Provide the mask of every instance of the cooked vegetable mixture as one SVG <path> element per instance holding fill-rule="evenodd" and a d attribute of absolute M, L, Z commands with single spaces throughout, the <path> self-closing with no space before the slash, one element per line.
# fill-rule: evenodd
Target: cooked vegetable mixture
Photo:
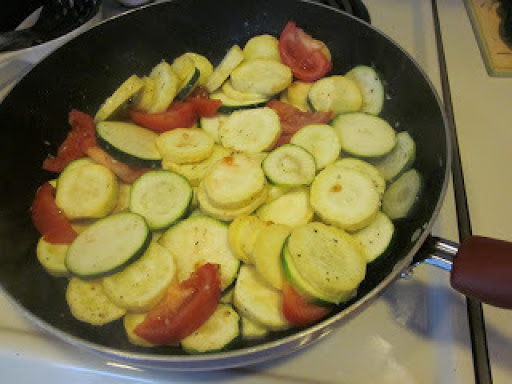
<path fill-rule="evenodd" d="M 71 131 L 56 155 L 45 159 L 42 167 L 59 175 L 38 188 L 32 207 L 32 219 L 41 236 L 36 252 L 41 265 L 52 275 L 69 278 L 66 295 L 70 310 L 76 319 L 97 326 L 121 319 L 130 342 L 145 347 L 179 344 L 187 353 L 203 353 L 230 349 L 242 338 L 259 339 L 274 331 L 310 325 L 329 315 L 335 306 L 354 297 L 366 271 L 366 265 L 385 253 L 394 235 L 393 221 L 407 216 L 417 201 L 421 188 L 421 176 L 413 167 L 416 143 L 407 131 L 399 132 L 379 116 L 385 101 L 385 90 L 376 68 L 360 65 L 343 74 L 330 74 L 332 67 L 329 48 L 290 22 L 285 26 L 279 38 L 269 35 L 254 36 L 242 48 L 235 44 L 216 67 L 199 52 L 187 52 L 170 62 L 160 61 L 145 78 L 133 75 L 108 97 L 93 117 L 75 109 L 69 113 Z"/>

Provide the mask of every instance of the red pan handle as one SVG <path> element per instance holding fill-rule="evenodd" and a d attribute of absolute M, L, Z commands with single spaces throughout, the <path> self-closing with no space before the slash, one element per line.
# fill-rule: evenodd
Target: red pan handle
<path fill-rule="evenodd" d="M 510 242 L 478 236 L 470 236 L 462 242 L 454 259 L 452 269 L 450 281 L 453 288 L 467 296 L 474 298 L 487 304 L 508 309 L 512 309 L 512 243 Z"/>

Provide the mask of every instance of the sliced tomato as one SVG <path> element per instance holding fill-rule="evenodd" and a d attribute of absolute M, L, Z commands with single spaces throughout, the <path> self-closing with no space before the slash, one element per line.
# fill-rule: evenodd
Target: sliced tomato
<path fill-rule="evenodd" d="M 304 126 L 312 124 L 326 124 L 332 119 L 333 115 L 332 111 L 326 112 L 312 112 L 302 111 L 288 103 L 277 100 L 272 100 L 267 103 L 267 106 L 273 109 L 279 116 L 282 128 L 284 134 L 292 135 Z"/>
<path fill-rule="evenodd" d="M 150 170 L 149 168 L 138 168 L 132 167 L 124 163 L 117 160 L 111 156 L 99 147 L 95 146 L 91 147 L 87 150 L 87 155 L 96 162 L 105 166 L 115 173 L 120 179 L 127 183 L 133 183 L 137 179 L 143 174 Z"/>
<path fill-rule="evenodd" d="M 187 102 L 191 102 L 199 117 L 211 117 L 215 116 L 219 108 L 222 104 L 221 100 L 210 99 L 196 98 L 192 98 Z"/>
<path fill-rule="evenodd" d="M 291 139 L 293 136 L 294 135 L 282 133 L 272 148 L 273 149 L 275 149 L 283 145 L 290 143 Z"/>
<path fill-rule="evenodd" d="M 319 41 L 314 39 L 301 29 L 297 27 L 295 23 L 290 21 L 286 25 L 281 34 L 279 41 L 279 51 L 282 62 L 290 68 L 294 76 L 302 81 L 311 82 L 320 79 L 332 69 L 332 63 L 323 51 L 324 45 Z"/>
<path fill-rule="evenodd" d="M 131 110 L 129 113 L 131 119 L 137 124 L 159 133 L 171 130 L 177 128 L 184 128 L 191 127 L 196 121 L 198 117 L 197 113 L 192 103 L 182 102 L 174 102 L 167 111 L 159 113 L 149 113 L 137 110 Z"/>
<path fill-rule="evenodd" d="M 31 207 L 31 213 L 33 224 L 46 241 L 53 243 L 67 244 L 72 242 L 77 236 L 69 221 L 60 210 L 55 203 L 55 189 L 50 183 L 46 182 L 38 189 Z"/>
<path fill-rule="evenodd" d="M 325 317 L 331 312 L 332 308 L 330 307 L 317 305 L 309 302 L 299 294 L 295 290 L 290 284 L 285 283 L 283 287 L 283 302 L 282 307 L 285 318 L 292 324 L 298 326 L 307 326 L 315 323 Z"/>
<path fill-rule="evenodd" d="M 69 114 L 68 119 L 71 129 L 68 135 L 59 148 L 56 157 L 50 157 L 44 160 L 43 165 L 43 169 L 52 172 L 61 172 L 67 164 L 68 164 L 72 161 L 86 156 L 86 152 L 89 147 L 96 145 L 96 134 L 94 120 L 90 115 L 78 110 L 72 110 Z"/>
<path fill-rule="evenodd" d="M 220 274 L 217 266 L 208 263 L 200 267 L 186 280 L 179 284 L 172 285 L 169 289 L 166 297 L 153 309 L 147 315 L 143 322 L 138 325 L 134 331 L 136 335 L 154 344 L 170 344 L 181 340 L 192 333 L 208 320 L 217 307 L 221 296 Z"/>

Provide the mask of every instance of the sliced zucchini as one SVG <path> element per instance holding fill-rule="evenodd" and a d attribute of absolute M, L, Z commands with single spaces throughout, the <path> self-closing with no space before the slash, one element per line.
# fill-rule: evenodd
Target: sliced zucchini
<path fill-rule="evenodd" d="M 262 221 L 267 222 L 286 225 L 292 227 L 300 226 L 309 222 L 313 219 L 314 211 L 310 203 L 310 196 L 309 189 L 305 187 L 298 187 L 286 192 L 281 196 L 270 202 L 263 205 L 258 209 L 256 214 Z"/>
<path fill-rule="evenodd" d="M 112 209 L 112 213 L 116 213 L 126 211 L 129 209 L 129 203 L 131 188 L 131 184 L 120 182 L 119 185 L 119 189 L 118 198 L 115 206 L 113 210 Z"/>
<path fill-rule="evenodd" d="M 291 227 L 280 224 L 272 224 L 264 227 L 259 233 L 256 239 L 252 254 L 252 259 L 256 269 L 265 280 L 274 288 L 280 290 L 282 289 L 284 276 L 282 270 L 281 255 L 282 249 L 286 239 L 291 232 Z"/>
<path fill-rule="evenodd" d="M 245 316 L 241 316 L 242 339 L 247 340 L 261 339 L 266 336 L 269 332 L 268 328 L 267 328 Z"/>
<path fill-rule="evenodd" d="M 336 117 L 332 122 L 333 127 L 339 135 L 343 151 L 357 157 L 374 158 L 386 155 L 395 147 L 397 140 L 395 130 L 383 119 L 379 117 L 364 113 L 348 113 Z"/>
<path fill-rule="evenodd" d="M 219 113 L 230 114 L 236 111 L 240 110 L 258 108 L 264 107 L 269 100 L 268 97 L 246 100 L 241 100 L 230 97 L 221 91 L 217 91 L 210 95 L 210 99 L 219 100 L 223 103 L 218 110 Z"/>
<path fill-rule="evenodd" d="M 242 215 L 235 218 L 229 225 L 228 238 L 230 246 L 235 256 L 243 262 L 250 265 L 253 262 L 252 257 L 253 250 L 255 246 L 257 237 L 261 231 L 265 228 L 266 224 L 256 216 L 252 215 Z"/>
<path fill-rule="evenodd" d="M 241 92 L 233 87 L 231 81 L 226 81 L 222 86 L 221 90 L 227 97 L 234 100 L 245 101 L 250 101 L 262 99 L 267 99 L 266 95 L 260 93 L 248 92 Z"/>
<path fill-rule="evenodd" d="M 372 162 L 375 166 L 382 174 L 387 181 L 391 182 L 401 175 L 403 173 L 411 168 L 414 162 L 416 150 L 415 142 L 407 131 L 403 131 L 396 134 L 397 142 L 393 150 L 383 157 Z"/>
<path fill-rule="evenodd" d="M 316 167 L 319 170 L 324 168 L 329 164 L 333 163 L 339 156 L 341 151 L 341 143 L 338 135 L 334 129 L 330 125 L 322 124 L 312 124 L 303 127 L 292 136 L 290 143 L 297 145 L 305 149 L 314 156 Z"/>
<path fill-rule="evenodd" d="M 151 113 L 157 113 L 165 111 L 176 97 L 180 84 L 180 80 L 177 74 L 175 74 L 170 64 L 165 61 L 162 61 L 151 70 L 149 77 L 155 81 L 156 87 L 155 97 L 151 106 L 148 111 Z"/>
<path fill-rule="evenodd" d="M 196 68 L 194 60 L 190 57 L 185 54 L 175 59 L 172 63 L 171 67 L 180 80 L 178 87 L 176 98 L 179 99 L 183 99 L 187 97 L 191 92 L 198 84 L 200 76 L 200 70 Z"/>
<path fill-rule="evenodd" d="M 350 70 L 345 76 L 350 79 L 356 82 L 362 94 L 362 104 L 361 111 L 367 113 L 374 115 L 379 115 L 382 110 L 384 103 L 385 95 L 383 83 L 374 68 L 368 66 L 360 65 Z"/>
<path fill-rule="evenodd" d="M 200 72 L 200 76 L 198 81 L 198 85 L 204 85 L 213 72 L 213 66 L 209 60 L 204 56 L 197 53 L 192 52 L 188 52 L 183 55 L 193 60 L 195 66 Z"/>
<path fill-rule="evenodd" d="M 143 88 L 145 83 L 137 75 L 132 75 L 124 82 L 121 85 L 111 96 L 106 99 L 97 112 L 94 118 L 95 122 L 99 122 L 107 119 L 114 115 L 133 97 Z"/>
<path fill-rule="evenodd" d="M 194 216 L 183 220 L 167 230 L 159 239 L 159 243 L 171 251 L 175 258 L 178 273 L 177 275 L 179 282 L 188 279 L 193 271 L 200 265 L 208 263 L 218 264 L 220 267 L 221 285 L 223 290 L 229 287 L 235 281 L 239 268 L 240 262 L 234 255 L 229 245 L 228 238 L 228 226 L 224 223 L 206 216 Z"/>
<path fill-rule="evenodd" d="M 146 111 L 150 109 L 155 99 L 156 89 L 156 83 L 155 79 L 148 77 L 143 77 L 142 80 L 144 83 L 144 85 L 140 92 L 137 93 L 134 97 L 133 104 L 134 108 L 141 110 L 145 110 Z"/>
<path fill-rule="evenodd" d="M 233 70 L 244 60 L 244 55 L 242 51 L 238 45 L 233 45 L 228 51 L 222 60 L 209 77 L 205 85 L 206 89 L 211 93 L 217 90 L 224 82 L 230 75 Z"/>
<path fill-rule="evenodd" d="M 136 260 L 145 252 L 151 242 L 151 233 L 145 219 L 140 215 L 128 212 L 122 212 L 108 216 L 97 221 L 84 230 L 71 244 L 67 252 L 65 263 L 66 267 L 71 274 L 86 279 L 91 279 L 105 276 L 115 273 Z"/>
<path fill-rule="evenodd" d="M 288 187 L 294 187 L 308 185 L 312 182 L 315 177 L 316 171 L 316 165 L 314 156 L 305 149 L 297 145 L 291 144 L 285 144 L 275 149 L 269 153 L 262 163 L 262 168 L 268 180 L 273 184 Z"/>
<path fill-rule="evenodd" d="M 214 164 L 206 175 L 202 183 L 205 191 L 210 201 L 216 206 L 221 208 L 234 209 L 247 205 L 250 201 L 262 191 L 266 184 L 265 176 L 258 161 L 251 157 L 241 153 L 236 153 L 221 160 Z"/>
<path fill-rule="evenodd" d="M 76 219 L 99 218 L 103 217 L 111 212 L 114 208 L 117 202 L 118 196 L 118 183 L 116 175 L 109 169 L 102 165 L 94 163 L 89 163 L 77 166 L 66 167 L 58 178 L 55 203 L 68 219 Z"/>
<path fill-rule="evenodd" d="M 130 211 L 138 214 L 144 217 L 151 230 L 159 230 L 168 228 L 184 216 L 191 202 L 193 194 L 191 185 L 185 177 L 174 172 L 166 170 L 154 170 L 145 173 L 134 182 L 131 189 L 129 207 Z"/>
<path fill-rule="evenodd" d="M 162 164 L 163 168 L 171 170 L 184 176 L 188 179 L 192 186 L 197 187 L 212 166 L 222 159 L 232 154 L 232 152 L 225 148 L 219 145 L 214 145 L 211 155 L 206 159 L 199 162 L 187 164 L 178 164 L 164 159 Z"/>
<path fill-rule="evenodd" d="M 97 326 L 106 324 L 121 318 L 125 315 L 126 310 L 114 304 L 103 291 L 101 280 L 84 281 L 76 277 L 72 277 L 69 282 L 66 291 L 66 300 L 72 314 L 76 319 L 89 324 Z"/>
<path fill-rule="evenodd" d="M 226 351 L 234 347 L 241 337 L 241 320 L 239 315 L 232 305 L 228 304 L 219 304 L 215 311 L 205 323 L 190 335 L 181 340 L 181 346 L 185 352 L 192 354 L 211 353 L 215 352 Z"/>
<path fill-rule="evenodd" d="M 158 150 L 156 144 L 158 134 L 150 130 L 128 122 L 109 121 L 109 122 L 99 122 L 96 127 L 98 144 L 103 150 L 118 160 L 127 164 L 139 167 L 155 168 L 160 167 L 162 156 Z"/>
<path fill-rule="evenodd" d="M 175 276 L 176 270 L 176 266 L 172 254 L 165 248 L 156 242 L 152 242 L 142 257 L 121 271 L 103 278 L 102 283 L 104 292 L 116 305 L 132 312 L 146 312 L 153 308 L 164 296 L 169 285 Z"/>
<path fill-rule="evenodd" d="M 314 111 L 319 111 L 323 112 L 332 111 L 335 115 L 359 111 L 362 105 L 362 95 L 360 90 L 356 83 L 344 76 L 335 75 L 333 76 L 325 77 L 315 82 L 311 87 L 308 94 L 308 103 Z"/>
<path fill-rule="evenodd" d="M 284 273 L 288 281 L 300 292 L 310 299 L 323 301 L 329 303 L 338 304 L 353 297 L 366 272 L 366 260 L 358 245 L 352 237 L 341 229 L 329 226 L 319 222 L 313 222 L 297 228 L 292 231 L 283 250 L 282 260 Z"/>
<path fill-rule="evenodd" d="M 252 93 L 256 93 L 271 96 L 275 95 L 287 88 L 291 83 L 293 78 L 291 70 L 289 67 L 277 61 L 273 60 L 256 59 L 256 60 L 245 61 L 231 72 L 230 81 L 233 88 L 241 92 Z"/>
<path fill-rule="evenodd" d="M 355 170 L 360 172 L 368 176 L 372 181 L 378 192 L 381 197 L 384 193 L 386 188 L 386 181 L 383 176 L 381 172 L 376 167 L 364 160 L 356 158 L 343 158 L 335 162 L 336 167 L 337 166 Z"/>
<path fill-rule="evenodd" d="M 369 263 L 373 261 L 388 249 L 392 241 L 394 234 L 394 226 L 391 220 L 383 212 L 379 211 L 374 220 L 366 227 L 351 234 L 360 245 L 366 258 L 366 262 Z"/>
<path fill-rule="evenodd" d="M 255 268 L 256 267 L 243 264 L 240 269 L 239 275 L 234 288 L 234 305 L 243 317 L 244 316 L 272 330 L 281 330 L 291 327 L 285 318 L 282 311 L 282 297 L 281 292 L 271 287 L 266 282 Z"/>
<path fill-rule="evenodd" d="M 318 174 L 311 186 L 310 201 L 313 208 L 318 215 L 327 223 L 335 225 L 341 228 L 353 231 L 363 228 L 371 222 L 377 213 L 380 207 L 380 196 L 371 179 L 366 175 L 356 170 L 330 165 Z"/>
<path fill-rule="evenodd" d="M 69 275 L 69 274 L 65 265 L 65 261 L 67 250 L 70 244 L 55 244 L 45 241 L 42 236 L 37 243 L 36 251 L 36 255 L 38 260 L 48 273 L 54 276 L 59 277 L 65 276 Z"/>
<path fill-rule="evenodd" d="M 266 201 L 268 193 L 267 185 L 245 205 L 239 208 L 232 208 L 230 209 L 219 207 L 212 203 L 204 189 L 204 185 L 201 183 L 198 188 L 197 193 L 199 204 L 201 211 L 207 215 L 223 221 L 231 221 L 241 215 L 248 215 L 252 213 Z"/>
<path fill-rule="evenodd" d="M 255 36 L 248 40 L 243 49 L 243 53 L 246 61 L 258 59 L 263 59 L 276 61 L 281 62 L 279 50 L 279 43 L 277 38 L 271 35 L 265 34 Z"/>
<path fill-rule="evenodd" d="M 254 109 L 244 110 L 233 112 L 225 121 L 221 126 L 219 130 L 219 135 L 221 143 L 225 147 L 239 152 L 252 153 L 264 152 L 272 148 L 281 134 L 281 126 L 279 117 L 273 109 L 265 107 Z"/>
<path fill-rule="evenodd" d="M 219 131 L 220 127 L 224 122 L 227 119 L 228 115 L 219 113 L 212 117 L 201 117 L 199 121 L 199 127 L 209 134 L 214 140 L 215 144 L 220 144 Z"/>
<path fill-rule="evenodd" d="M 160 154 L 165 160 L 179 164 L 193 163 L 202 161 L 208 158 L 213 152 L 214 141 L 212 137 L 202 129 L 196 128 L 177 128 L 160 134 L 156 140 L 156 146 Z"/>
<path fill-rule="evenodd" d="M 311 109 L 308 103 L 308 95 L 310 90 L 313 83 L 308 83 L 300 81 L 293 81 L 283 94 L 286 95 L 286 101 L 297 108 L 303 111 L 310 111 Z"/>
<path fill-rule="evenodd" d="M 393 220 L 405 218 L 410 214 L 419 198 L 422 187 L 422 178 L 419 172 L 414 168 L 406 172 L 390 185 L 383 196 L 382 207 L 383 212 L 391 219 Z"/>

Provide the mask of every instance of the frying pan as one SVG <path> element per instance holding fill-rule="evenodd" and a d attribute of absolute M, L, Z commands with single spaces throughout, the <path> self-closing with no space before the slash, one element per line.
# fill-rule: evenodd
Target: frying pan
<path fill-rule="evenodd" d="M 178 0 L 152 5 L 101 24 L 63 46 L 40 63 L 13 89 L 0 106 L 0 120 L 3 126 L 0 132 L 0 166 L 3 179 L 0 195 L 0 282 L 5 291 L 30 319 L 54 335 L 75 345 L 138 365 L 176 370 L 196 370 L 217 369 L 250 364 L 288 354 L 317 340 L 367 305 L 409 265 L 427 238 L 431 244 L 430 232 L 445 193 L 450 165 L 450 141 L 443 109 L 431 84 L 416 63 L 398 46 L 381 32 L 351 16 L 330 8 L 306 1 L 284 0 L 239 1 L 235 0 Z M 386 84 L 387 99 L 381 116 L 399 130 L 408 130 L 417 143 L 417 154 L 414 166 L 423 175 L 424 185 L 421 200 L 411 217 L 396 223 L 396 238 L 390 251 L 368 266 L 367 275 L 354 299 L 338 307 L 330 317 L 312 327 L 273 333 L 261 341 L 244 341 L 233 351 L 197 356 L 186 355 L 179 348 L 165 347 L 147 349 L 129 344 L 120 321 L 101 327 L 90 326 L 75 320 L 70 313 L 65 300 L 66 279 L 50 277 L 40 266 L 35 256 L 35 247 L 39 237 L 30 220 L 29 208 L 37 187 L 54 176 L 41 170 L 42 160 L 50 153 L 54 153 L 69 131 L 67 120 L 69 110 L 76 108 L 92 114 L 120 83 L 132 74 L 145 75 L 162 59 L 169 61 L 187 51 L 199 52 L 217 64 L 233 44 L 243 45 L 253 35 L 269 33 L 277 36 L 290 19 L 325 44 L 332 50 L 333 73 L 342 74 L 357 64 L 372 65 L 379 71 Z M 512 305 L 503 301 L 499 298 L 496 305 Z M 482 254 L 478 249 L 469 255 Z M 501 254 L 511 253 L 505 247 Z M 482 243 L 477 237 L 476 242 L 480 247 Z"/>

